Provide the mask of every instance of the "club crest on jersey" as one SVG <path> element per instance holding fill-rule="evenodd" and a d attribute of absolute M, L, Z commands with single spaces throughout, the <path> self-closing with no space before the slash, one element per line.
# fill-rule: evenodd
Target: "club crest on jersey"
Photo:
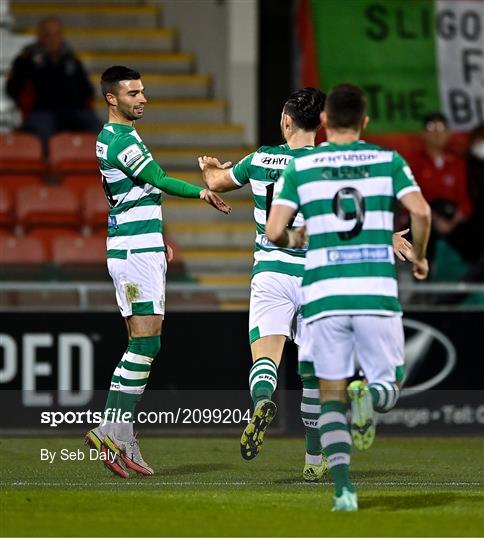
<path fill-rule="evenodd" d="M 134 144 L 129 146 L 119 153 L 117 157 L 120 162 L 124 165 L 128 167 L 138 160 L 143 155 L 142 151 L 137 144 Z"/>

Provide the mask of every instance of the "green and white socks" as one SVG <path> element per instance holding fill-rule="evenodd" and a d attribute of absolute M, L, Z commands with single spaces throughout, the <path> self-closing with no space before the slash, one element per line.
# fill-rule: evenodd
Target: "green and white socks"
<path fill-rule="evenodd" d="M 376 412 L 382 413 L 390 411 L 397 403 L 400 393 L 398 386 L 394 383 L 384 382 L 376 382 L 368 385 L 368 388 L 372 397 L 373 407 Z"/>
<path fill-rule="evenodd" d="M 344 486 L 351 492 L 356 492 L 350 478 L 350 458 L 352 443 L 350 431 L 346 415 L 347 407 L 346 403 L 339 401 L 326 401 L 321 403 L 321 414 L 319 420 L 319 426 L 321 437 L 321 446 L 327 458 L 329 467 L 335 486 L 335 493 L 337 497 L 342 496 Z"/>
<path fill-rule="evenodd" d="M 136 407 L 145 389 L 150 373 L 152 362 L 160 350 L 160 336 L 155 336 L 132 338 L 129 342 L 127 350 L 114 372 L 112 379 L 105 410 L 108 420 L 105 425 L 100 425 L 101 433 L 106 434 L 114 430 L 116 438 L 127 441 L 133 437 L 133 424 Z M 113 418 L 113 414 L 123 418 L 124 422 L 110 422 L 108 418 Z"/>
<path fill-rule="evenodd" d="M 265 400 L 271 400 L 273 394 L 277 386 L 277 365 L 273 360 L 267 357 L 261 357 L 254 362 L 249 373 L 249 382 L 250 392 L 255 408 L 260 401 Z"/>
<path fill-rule="evenodd" d="M 319 380 L 313 375 L 300 375 L 303 386 L 300 411 L 302 421 L 305 427 L 306 458 L 305 461 L 307 465 L 321 465 L 322 461 L 322 451 L 318 424 L 320 416 L 321 406 L 319 390 Z"/>

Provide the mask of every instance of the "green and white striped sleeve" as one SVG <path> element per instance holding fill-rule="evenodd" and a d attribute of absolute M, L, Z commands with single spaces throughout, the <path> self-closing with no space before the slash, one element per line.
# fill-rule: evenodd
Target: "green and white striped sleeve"
<path fill-rule="evenodd" d="M 394 152 L 392 177 L 393 181 L 393 191 L 396 198 L 400 199 L 408 193 L 415 191 L 421 191 L 408 164 L 404 158 L 397 152 Z"/>
<path fill-rule="evenodd" d="M 246 184 L 250 182 L 250 166 L 254 153 L 251 153 L 238 162 L 235 166 L 230 169 L 230 175 L 233 181 L 237 186 L 241 187 Z"/>
<path fill-rule="evenodd" d="M 297 210 L 299 207 L 299 198 L 296 181 L 295 160 L 291 160 L 286 168 L 275 184 L 273 205 L 284 205 Z"/>
<path fill-rule="evenodd" d="M 115 137 L 109 145 L 108 152 L 108 160 L 113 167 L 122 170 L 126 175 L 132 179 L 136 179 L 140 173 L 149 163 L 153 162 L 153 159 L 146 147 L 130 134 L 123 134 Z"/>

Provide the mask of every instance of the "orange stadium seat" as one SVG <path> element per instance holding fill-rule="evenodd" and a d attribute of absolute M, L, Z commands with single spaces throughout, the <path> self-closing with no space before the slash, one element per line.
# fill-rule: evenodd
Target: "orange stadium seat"
<path fill-rule="evenodd" d="M 16 196 L 16 209 L 17 223 L 23 227 L 25 232 L 36 226 L 59 226 L 78 227 L 80 223 L 79 201 L 75 193 L 64 187 L 26 187 L 17 191 Z"/>
<path fill-rule="evenodd" d="M 61 236 L 65 237 L 67 236 L 74 237 L 79 234 L 78 228 L 55 226 L 48 226 L 46 227 L 35 227 L 30 230 L 29 236 L 33 237 L 40 241 L 44 247 L 47 256 L 50 260 L 52 257 L 52 246 L 56 238 Z"/>
<path fill-rule="evenodd" d="M 10 194 L 14 195 L 16 191 L 22 188 L 27 187 L 33 187 L 31 186 L 39 187 L 44 185 L 43 180 L 41 175 L 24 175 L 19 174 L 15 175 L 0 175 L 0 187 L 10 192 Z"/>
<path fill-rule="evenodd" d="M 89 188 L 85 193 L 83 198 L 84 204 L 82 205 L 83 217 L 83 223 L 91 228 L 92 231 L 106 232 L 107 228 L 107 218 L 109 207 L 105 196 L 101 186 Z"/>
<path fill-rule="evenodd" d="M 98 164 L 95 151 L 96 135 L 89 133 L 73 133 L 63 133 L 53 136 L 49 141 L 49 166 L 52 173 L 61 176 L 68 174 L 82 174 L 98 172 Z"/>
<path fill-rule="evenodd" d="M 79 234 L 74 236 L 60 236 L 54 239 L 52 245 L 52 259 L 54 263 L 62 265 L 67 264 L 77 265 L 80 264 L 99 264 L 106 265 L 106 240 L 99 236 L 83 236 Z"/>
<path fill-rule="evenodd" d="M 82 175 L 68 175 L 62 178 L 61 186 L 68 188 L 77 194 L 80 200 L 84 197 L 84 193 L 90 188 L 94 188 L 98 189 L 102 194 L 103 192 L 100 174 Z"/>
<path fill-rule="evenodd" d="M 0 186 L 0 227 L 8 230 L 14 226 L 14 220 L 13 203 L 11 195 L 7 190 Z"/>
<path fill-rule="evenodd" d="M 9 134 L 0 134 L 0 167 L 1 175 L 20 174 L 33 174 L 37 173 L 42 174 L 46 171 L 46 165 L 42 153 L 42 147 L 39 139 L 33 135 L 24 133 L 13 133 Z"/>
<path fill-rule="evenodd" d="M 76 235 L 74 236 L 60 236 L 54 239 L 52 245 L 52 261 L 56 265 L 59 277 L 63 279 L 67 279 L 96 280 L 108 278 L 106 259 L 106 239 L 99 236 L 88 236 Z"/>
<path fill-rule="evenodd" d="M 38 264 L 44 264 L 47 260 L 45 250 L 42 243 L 36 238 L 28 236 L 20 236 L 6 235 L 0 237 L 0 264 L 5 265 Z"/>

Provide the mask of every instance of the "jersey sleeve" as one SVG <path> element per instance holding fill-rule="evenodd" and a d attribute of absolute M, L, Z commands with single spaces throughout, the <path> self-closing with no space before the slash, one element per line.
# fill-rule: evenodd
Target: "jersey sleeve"
<path fill-rule="evenodd" d="M 249 182 L 250 178 L 250 166 L 254 153 L 251 153 L 238 162 L 235 166 L 230 169 L 230 174 L 233 181 L 236 185 L 241 187 Z"/>
<path fill-rule="evenodd" d="M 293 159 L 290 162 L 279 178 L 275 185 L 274 192 L 274 199 L 272 203 L 274 205 L 284 205 L 297 210 L 299 207 L 299 197 L 297 189 L 295 168 Z"/>
<path fill-rule="evenodd" d="M 408 193 L 415 191 L 420 191 L 420 188 L 417 183 L 408 163 L 406 161 L 399 153 L 395 152 L 394 154 L 392 175 L 393 183 L 393 192 L 396 198 L 400 199 Z"/>
<path fill-rule="evenodd" d="M 132 179 L 136 179 L 141 172 L 148 164 L 154 162 L 151 154 L 143 144 L 130 134 L 125 134 L 114 139 L 110 144 L 108 150 L 108 162 L 115 168 L 119 169 Z"/>

